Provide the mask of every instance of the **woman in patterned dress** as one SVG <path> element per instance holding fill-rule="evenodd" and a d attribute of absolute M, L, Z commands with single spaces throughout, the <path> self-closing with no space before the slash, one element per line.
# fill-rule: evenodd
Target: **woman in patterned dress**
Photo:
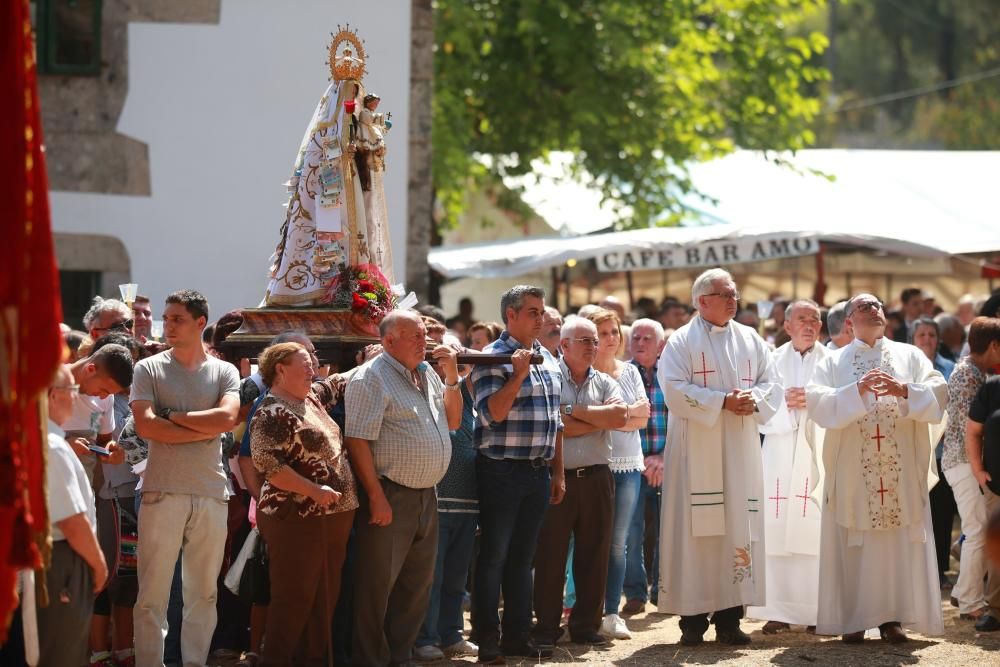
<path fill-rule="evenodd" d="M 265 478 L 257 508 L 258 525 L 269 550 L 271 591 L 262 661 L 262 665 L 326 665 L 331 652 L 331 624 L 338 597 L 347 541 L 358 503 L 354 477 L 349 465 L 340 430 L 326 410 L 342 399 L 347 377 L 336 374 L 314 384 L 315 369 L 310 354 L 300 343 L 289 342 L 273 345 L 262 352 L 258 365 L 264 384 L 270 387 L 269 395 L 263 399 L 252 420 L 250 446 L 254 465 Z"/>

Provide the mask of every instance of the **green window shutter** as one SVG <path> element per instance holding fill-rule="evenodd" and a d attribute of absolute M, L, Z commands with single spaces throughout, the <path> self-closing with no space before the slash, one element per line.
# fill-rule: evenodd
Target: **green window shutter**
<path fill-rule="evenodd" d="M 101 64 L 101 34 L 102 0 L 36 0 L 36 29 L 39 72 L 46 74 L 96 76 L 100 74 Z"/>

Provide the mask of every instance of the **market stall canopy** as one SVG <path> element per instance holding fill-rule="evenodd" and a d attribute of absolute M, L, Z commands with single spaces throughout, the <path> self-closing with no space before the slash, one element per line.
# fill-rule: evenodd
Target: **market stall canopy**
<path fill-rule="evenodd" d="M 822 241 L 912 257 L 942 257 L 946 255 L 1000 251 L 1000 215 L 995 203 L 995 174 L 1000 173 L 1000 152 L 828 150 L 810 150 L 780 157 L 795 168 L 777 164 L 758 152 L 744 151 L 690 168 L 696 189 L 714 201 L 688 196 L 684 203 L 705 220 L 723 222 L 696 226 L 653 228 L 576 236 L 557 236 L 434 248 L 429 255 L 430 266 L 447 277 L 511 277 L 577 260 L 596 259 L 599 270 L 610 271 L 698 267 L 799 256 L 817 252 Z M 540 178 L 524 183 L 526 203 L 533 204 L 554 228 L 579 228 L 579 184 L 566 178 Z M 559 219 L 559 210 L 573 211 L 574 218 Z"/>

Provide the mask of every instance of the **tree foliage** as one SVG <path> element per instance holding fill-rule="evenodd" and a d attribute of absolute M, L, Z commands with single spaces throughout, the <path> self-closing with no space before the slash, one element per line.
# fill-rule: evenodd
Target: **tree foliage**
<path fill-rule="evenodd" d="M 887 147 L 926 147 L 983 149 L 1000 148 L 1000 127 L 997 122 L 1000 103 L 1000 76 L 978 79 L 974 76 L 1000 68 L 1000 17 L 995 0 L 841 0 L 834 18 L 809 24 L 834 35 L 833 112 L 822 121 L 832 129 L 830 144 Z M 914 91 L 897 99 L 882 99 L 892 94 Z M 942 86 L 950 81 L 959 85 Z M 825 137 L 828 131 L 818 130 Z"/>
<path fill-rule="evenodd" d="M 644 226 L 678 212 L 678 196 L 691 188 L 683 165 L 725 154 L 737 148 L 780 150 L 805 148 L 815 140 L 810 125 L 820 108 L 814 92 L 828 74 L 816 61 L 828 42 L 822 33 L 798 34 L 791 29 L 818 2 L 810 0 L 435 0 L 435 66 L 433 119 L 434 185 L 447 224 L 455 221 L 469 183 L 528 172 L 531 161 L 558 150 L 573 152 L 575 173 L 592 175 L 594 184 L 617 209 L 621 226 Z"/>

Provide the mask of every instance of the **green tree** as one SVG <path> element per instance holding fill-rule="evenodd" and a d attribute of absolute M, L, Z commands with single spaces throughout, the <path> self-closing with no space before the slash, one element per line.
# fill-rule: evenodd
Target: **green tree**
<path fill-rule="evenodd" d="M 1000 91 L 1000 22 L 996 0 L 837 0 L 836 19 L 809 23 L 833 35 L 832 106 L 817 124 L 817 132 L 832 145 L 857 145 L 890 147 L 1000 148 L 1000 128 L 996 123 Z"/>
<path fill-rule="evenodd" d="M 531 161 L 560 149 L 575 154 L 574 170 L 591 174 L 604 197 L 617 207 L 620 226 L 644 226 L 652 222 L 666 222 L 679 213 L 678 196 L 691 189 L 684 165 L 726 154 L 737 148 L 773 150 L 804 149 L 815 140 L 810 124 L 820 109 L 816 84 L 829 76 L 817 62 L 828 41 L 822 33 L 796 34 L 790 29 L 821 3 L 803 0 L 436 0 L 433 118 L 434 185 L 447 225 L 455 220 L 469 184 L 529 171 Z M 476 156 L 489 156 L 488 165 Z"/>

